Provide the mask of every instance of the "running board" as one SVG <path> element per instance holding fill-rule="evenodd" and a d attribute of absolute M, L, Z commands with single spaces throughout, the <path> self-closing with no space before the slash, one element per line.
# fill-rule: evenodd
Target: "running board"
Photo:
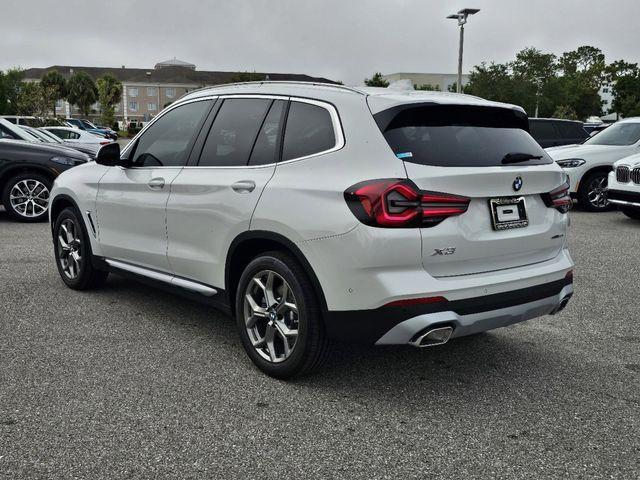
<path fill-rule="evenodd" d="M 195 292 L 209 297 L 217 294 L 217 290 L 206 285 L 169 274 L 138 266 L 116 260 L 108 259 L 104 261 L 111 267 L 117 269 L 122 270 L 154 280 Z"/>

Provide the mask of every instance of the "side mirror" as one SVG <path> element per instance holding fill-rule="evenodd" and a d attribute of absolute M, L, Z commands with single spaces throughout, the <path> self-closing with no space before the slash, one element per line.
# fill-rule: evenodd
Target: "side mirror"
<path fill-rule="evenodd" d="M 106 166 L 120 166 L 124 167 L 128 166 L 129 160 L 121 159 L 120 154 L 120 145 L 116 142 L 112 142 L 101 147 L 96 157 L 95 162 L 98 164 Z"/>

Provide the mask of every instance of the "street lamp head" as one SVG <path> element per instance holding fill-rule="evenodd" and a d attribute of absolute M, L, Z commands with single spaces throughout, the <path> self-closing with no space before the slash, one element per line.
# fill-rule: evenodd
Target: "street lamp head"
<path fill-rule="evenodd" d="M 458 12 L 459 15 L 473 15 L 479 12 L 481 10 L 479 9 L 465 8 L 467 9 L 463 9 Z"/>

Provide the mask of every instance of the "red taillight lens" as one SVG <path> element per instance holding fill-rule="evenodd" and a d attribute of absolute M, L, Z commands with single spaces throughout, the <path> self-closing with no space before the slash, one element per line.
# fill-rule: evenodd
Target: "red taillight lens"
<path fill-rule="evenodd" d="M 100 145 L 105 145 L 111 143 L 111 141 L 102 141 L 101 140 Z"/>
<path fill-rule="evenodd" d="M 397 179 L 382 179 L 358 183 L 345 191 L 345 198 L 350 209 L 359 220 L 368 225 L 379 227 L 397 227 L 401 228 L 434 226 L 449 217 L 466 213 L 470 200 L 466 197 L 435 192 L 428 192 L 420 191 L 415 184 L 407 180 Z"/>
<path fill-rule="evenodd" d="M 567 180 L 564 184 L 550 192 L 542 195 L 543 201 L 547 207 L 556 209 L 562 213 L 566 213 L 572 208 L 572 201 L 569 192 L 570 186 Z"/>

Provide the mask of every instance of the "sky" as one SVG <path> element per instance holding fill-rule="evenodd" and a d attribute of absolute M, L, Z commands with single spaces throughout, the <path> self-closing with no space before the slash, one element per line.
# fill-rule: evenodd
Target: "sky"
<path fill-rule="evenodd" d="M 456 73 L 459 30 L 455 22 L 444 18 L 462 8 L 481 8 L 480 12 L 469 19 L 465 32 L 464 71 L 483 61 L 505 62 L 514 58 L 516 52 L 528 46 L 558 54 L 586 44 L 602 48 L 608 61 L 619 59 L 640 63 L 639 0 L 232 0 L 0 0 L 0 30 L 3 41 L 0 50 L 0 71 L 17 65 L 24 68 L 60 65 L 152 68 L 157 62 L 175 57 L 196 64 L 199 70 L 301 73 L 357 84 L 377 70 L 383 73 L 407 72 Z"/>

